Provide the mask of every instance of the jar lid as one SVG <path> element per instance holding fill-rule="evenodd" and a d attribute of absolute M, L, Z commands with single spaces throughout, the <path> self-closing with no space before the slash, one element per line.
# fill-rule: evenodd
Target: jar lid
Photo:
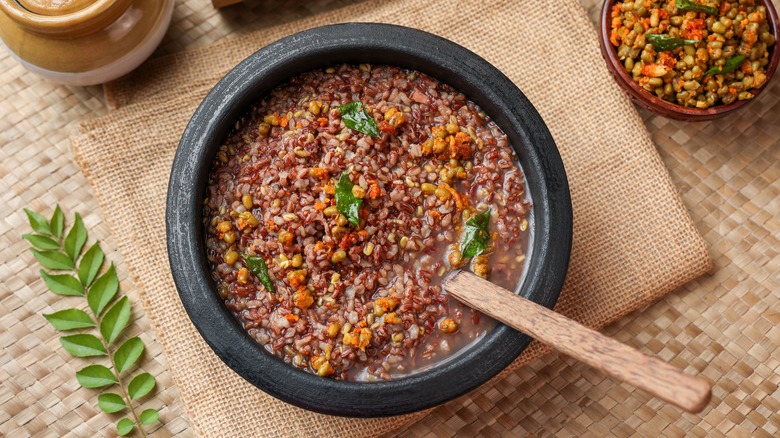
<path fill-rule="evenodd" d="M 51 16 L 55 16 L 64 15 L 85 9 L 98 1 L 96 0 L 17 0 L 18 3 L 24 8 L 31 12 L 42 15 Z"/>
<path fill-rule="evenodd" d="M 69 38 L 91 33 L 105 27 L 113 22 L 126 11 L 133 0 L 0 0 L 0 12 L 3 12 L 19 25 L 25 27 L 31 31 L 56 37 Z"/>

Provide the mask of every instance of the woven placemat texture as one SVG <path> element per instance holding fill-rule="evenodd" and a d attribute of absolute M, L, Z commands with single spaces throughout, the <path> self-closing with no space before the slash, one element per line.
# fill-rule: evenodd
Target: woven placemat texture
<path fill-rule="evenodd" d="M 108 260 L 116 265 L 122 289 L 134 303 L 140 303 L 139 292 L 128 277 L 126 266 L 87 182 L 71 157 L 68 124 L 85 117 L 105 113 L 101 87 L 71 88 L 54 85 L 28 73 L 4 51 L 0 50 L 0 179 L 0 204 L 4 213 L 0 226 L 0 437 L 44 436 L 49 437 L 78 436 L 116 436 L 114 424 L 121 416 L 103 414 L 97 407 L 97 391 L 80 387 L 75 378 L 76 371 L 93 362 L 72 357 L 60 346 L 58 333 L 41 315 L 74 306 L 74 298 L 59 297 L 48 291 L 38 272 L 40 268 L 21 235 L 31 231 L 22 209 L 26 207 L 49 215 L 59 202 L 69 219 L 74 212 L 80 212 L 92 239 L 100 240 Z M 140 336 L 147 348 L 140 367 L 155 376 L 159 384 L 153 396 L 142 407 L 159 409 L 168 436 L 177 434 L 188 427 L 166 357 L 141 306 L 136 304 L 133 308 L 134 319 L 125 336 Z"/>
<path fill-rule="evenodd" d="M 59 297 L 48 291 L 38 272 L 40 267 L 20 235 L 31 232 L 23 211 L 24 207 L 50 214 L 58 203 L 70 219 L 75 211 L 80 213 L 89 231 L 90 240 L 100 240 L 108 262 L 115 263 L 122 291 L 133 301 L 133 321 L 125 336 L 140 336 L 147 347 L 139 367 L 154 375 L 159 385 L 142 407 L 159 409 L 162 427 L 154 430 L 153 437 L 193 436 L 164 351 L 143 309 L 140 292 L 128 274 L 125 260 L 117 249 L 114 234 L 103 219 L 103 213 L 86 179 L 73 160 L 69 135 L 72 125 L 83 119 L 105 114 L 106 110 L 103 87 L 68 87 L 49 82 L 27 71 L 0 46 L 0 205 L 4 213 L 0 224 L 0 437 L 116 437 L 115 423 L 122 416 L 105 414 L 97 408 L 98 391 L 79 387 L 75 372 L 92 362 L 72 357 L 60 346 L 58 333 L 41 315 L 74 306 L 73 301 Z M 158 55 L 179 51 L 192 45 L 203 45 L 250 26 L 267 26 L 323 12 L 353 2 L 349 0 L 320 0 L 278 8 L 270 15 L 264 12 L 271 6 L 268 2 L 254 2 L 250 9 L 239 11 L 232 7 L 217 13 L 207 0 L 177 1 L 170 30 L 158 51 Z"/>
<path fill-rule="evenodd" d="M 554 4 L 534 5 L 530 2 L 494 2 L 488 11 L 473 2 L 459 2 L 456 15 L 427 14 L 452 5 L 443 1 L 424 3 L 409 0 L 393 2 L 368 2 L 220 42 L 204 48 L 149 62 L 135 73 L 107 87 L 110 103 L 119 109 L 103 117 L 84 122 L 74 137 L 74 155 L 103 206 L 105 219 L 114 225 L 118 244 L 145 299 L 144 306 L 165 349 L 193 426 L 206 436 L 231 436 L 256 433 L 274 435 L 353 436 L 384 432 L 420 416 L 359 420 L 327 417 L 298 409 L 269 397 L 235 375 L 213 355 L 186 318 L 166 268 L 148 261 L 165 259 L 165 245 L 161 237 L 168 172 L 178 138 L 195 106 L 210 88 L 233 65 L 267 43 L 305 28 L 342 21 L 380 21 L 412 26 L 443 35 L 476 51 L 509 75 L 539 108 L 560 147 L 571 183 L 575 220 L 575 235 L 572 262 L 558 310 L 593 327 L 600 327 L 631 311 L 646 306 L 664 294 L 708 270 L 710 263 L 703 241 L 697 233 L 633 107 L 615 90 L 597 51 L 595 33 L 579 3 L 570 0 L 564 8 Z M 567 28 L 579 44 L 567 64 L 560 58 L 540 56 L 572 49 L 567 42 L 542 37 L 547 26 Z M 585 80 L 553 81 L 556 71 L 576 68 L 593 72 Z M 548 351 L 537 343 L 504 374 Z M 472 17 L 479 15 L 498 30 L 488 34 Z M 574 96 L 589 100 L 591 106 L 569 104 Z M 511 24 L 522 20 L 530 26 L 521 30 Z M 497 388 L 497 379 L 477 393 Z M 607 92 L 592 94 L 587 91 L 594 86 Z M 604 108 L 602 114 L 593 113 L 590 106 Z M 614 121 L 607 130 L 602 118 Z M 527 63 L 528 57 L 538 57 L 535 63 Z"/>
<path fill-rule="evenodd" d="M 480 436 L 484 437 L 515 436 L 604 437 L 609 436 L 780 437 L 780 225 L 780 81 L 776 76 L 754 103 L 728 118 L 704 123 L 688 123 L 669 120 L 642 110 L 638 110 L 696 225 L 707 243 L 715 263 L 712 273 L 691 281 L 646 309 L 631 314 L 608 326 L 603 332 L 621 341 L 652 353 L 677 366 L 698 371 L 713 384 L 713 397 L 709 407 L 698 415 L 686 414 L 636 389 L 605 376 L 565 356 L 553 353 L 511 374 L 502 385 L 479 394 L 461 398 L 437 409 L 421 420 L 387 436 L 422 437 Z M 597 24 L 602 2 L 598 0 L 579 0 L 592 22 Z"/>
<path fill-rule="evenodd" d="M 684 414 L 628 386 L 619 383 L 565 357 L 552 354 L 505 375 L 501 385 L 488 385 L 431 411 L 426 417 L 388 435 L 424 437 L 467 436 L 626 436 L 634 434 L 672 436 L 776 436 L 780 435 L 780 278 L 780 221 L 780 144 L 780 83 L 776 78 L 757 102 L 726 120 L 697 124 L 674 122 L 640 111 L 676 187 L 716 261 L 714 273 L 688 283 L 639 313 L 633 313 L 608 327 L 606 333 L 691 371 L 699 370 L 714 383 L 712 405 L 700 415 Z M 85 364 L 61 350 L 54 331 L 40 315 L 61 307 L 37 275 L 38 265 L 19 236 L 29 231 L 21 207 L 44 211 L 58 201 L 68 212 L 81 211 L 93 238 L 101 239 L 109 259 L 117 263 L 123 290 L 137 303 L 140 295 L 117 248 L 116 232 L 110 230 L 88 184 L 73 162 L 67 137 L 69 123 L 105 113 L 99 87 L 75 88 L 52 85 L 25 71 L 0 49 L 0 199 L 7 212 L 0 229 L 0 436 L 115 436 L 113 418 L 96 410 L 95 391 L 79 388 L 73 374 Z M 169 33 L 157 53 L 174 53 L 334 8 L 353 1 L 315 0 L 300 3 L 277 0 L 251 1 L 215 12 L 206 0 L 178 0 Z M 141 305 L 133 307 L 139 332 L 149 349 L 142 366 L 157 376 L 163 426 L 153 436 L 193 436 L 165 357 Z M 600 1 L 579 0 L 594 21 L 600 6 Z M 430 14 L 456 10 L 451 7 L 427 10 Z"/>

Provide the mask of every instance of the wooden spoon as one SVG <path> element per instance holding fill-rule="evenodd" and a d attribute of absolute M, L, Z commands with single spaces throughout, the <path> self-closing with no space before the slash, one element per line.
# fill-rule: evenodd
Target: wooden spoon
<path fill-rule="evenodd" d="M 459 271 L 444 281 L 444 286 L 449 294 L 466 305 L 483 313 L 619 380 L 640 388 L 659 398 L 690 412 L 697 413 L 703 410 L 711 398 L 711 386 L 705 379 L 685 374 L 679 369 L 659 359 L 646 355 L 631 347 L 606 336 L 564 316 L 491 283 L 469 272 Z"/>

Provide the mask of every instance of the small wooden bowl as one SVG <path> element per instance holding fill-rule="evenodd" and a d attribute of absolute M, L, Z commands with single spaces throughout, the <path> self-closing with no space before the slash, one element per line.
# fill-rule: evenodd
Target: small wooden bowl
<path fill-rule="evenodd" d="M 661 99 L 639 86 L 625 70 L 617 55 L 617 49 L 609 42 L 610 28 L 610 11 L 617 0 L 605 0 L 600 16 L 599 29 L 599 40 L 601 51 L 609 71 L 619 86 L 634 103 L 657 114 L 671 119 L 694 122 L 710 120 L 723 117 L 747 105 L 758 97 L 760 93 L 767 88 L 777 67 L 780 60 L 780 52 L 777 48 L 780 40 L 770 49 L 770 60 L 766 69 L 767 83 L 755 93 L 756 97 L 748 100 L 738 101 L 728 105 L 718 105 L 705 109 L 681 106 Z M 779 37 L 780 21 L 771 0 L 762 1 L 767 10 L 767 18 L 772 34 L 777 38 Z"/>

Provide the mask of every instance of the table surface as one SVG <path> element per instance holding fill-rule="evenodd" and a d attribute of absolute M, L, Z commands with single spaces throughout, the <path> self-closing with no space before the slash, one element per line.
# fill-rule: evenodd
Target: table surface
<path fill-rule="evenodd" d="M 509 375 L 503 385 L 473 392 L 433 410 L 426 418 L 392 434 L 415 437 L 548 435 L 565 436 L 625 436 L 630 434 L 765 436 L 780 436 L 780 223 L 780 80 L 775 79 L 756 101 L 745 110 L 725 120 L 694 124 L 679 123 L 640 111 L 676 186 L 716 261 L 713 272 L 673 292 L 655 304 L 608 327 L 607 334 L 683 368 L 697 370 L 714 384 L 712 404 L 699 415 L 687 414 L 556 353 Z M 55 85 L 25 71 L 4 51 L 0 53 L 0 204 L 6 213 L 0 228 L 0 436 L 115 436 L 112 419 L 95 407 L 95 390 L 80 388 L 73 375 L 84 364 L 61 349 L 53 330 L 42 317 L 59 298 L 48 292 L 39 277 L 37 265 L 20 235 L 30 231 L 21 208 L 50 212 L 58 202 L 67 213 L 80 212 L 92 238 L 100 240 L 109 260 L 116 264 L 123 291 L 134 301 L 139 298 L 88 184 L 73 161 L 68 134 L 79 120 L 107 112 L 101 87 L 71 87 Z M 308 2 L 261 1 L 241 3 L 216 12 L 207 0 L 179 0 L 176 4 L 172 25 L 156 54 L 160 55 L 207 44 L 227 36 L 244 33 L 353 3 L 348 0 L 316 0 Z M 193 436 L 164 355 L 140 306 L 135 306 L 131 334 L 141 336 L 148 349 L 141 367 L 158 378 L 158 391 L 145 406 L 160 409 L 162 425 L 153 436 Z M 594 22 L 600 6 L 597 0 L 580 0 Z"/>

